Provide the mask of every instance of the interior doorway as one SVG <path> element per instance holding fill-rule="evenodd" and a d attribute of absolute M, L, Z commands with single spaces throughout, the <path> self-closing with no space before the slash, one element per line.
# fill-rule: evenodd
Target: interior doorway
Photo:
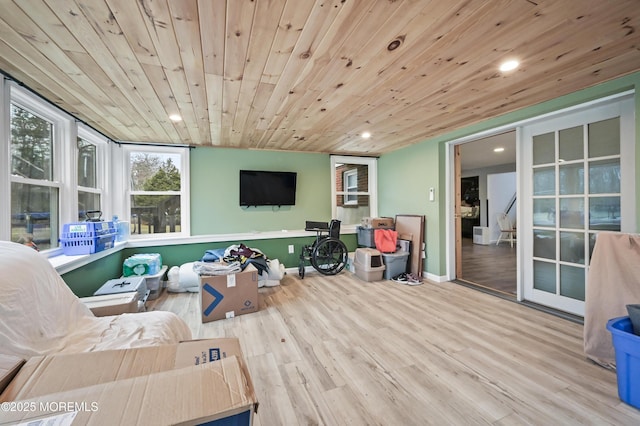
<path fill-rule="evenodd" d="M 497 217 L 501 212 L 507 215 L 513 226 L 517 230 L 515 205 L 516 194 L 516 135 L 514 130 L 501 134 L 476 140 L 459 145 L 456 165 L 458 169 L 456 187 L 456 213 L 460 220 L 456 221 L 459 249 L 456 250 L 456 278 L 465 283 L 515 298 L 517 293 L 517 235 L 514 243 L 502 239 Z"/>

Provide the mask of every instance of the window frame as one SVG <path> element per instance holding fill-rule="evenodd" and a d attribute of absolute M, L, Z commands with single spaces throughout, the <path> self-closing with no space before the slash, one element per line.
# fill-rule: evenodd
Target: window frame
<path fill-rule="evenodd" d="M 74 165 L 74 171 L 76 218 L 80 217 L 77 210 L 78 202 L 78 193 L 81 191 L 100 195 L 100 209 L 103 213 L 102 219 L 107 220 L 111 218 L 111 211 L 108 196 L 109 191 L 108 168 L 109 161 L 108 154 L 108 146 L 109 140 L 84 124 L 79 123 L 77 127 L 77 134 L 72 143 L 74 148 L 72 161 Z M 82 186 L 78 183 L 77 176 L 78 157 L 77 140 L 79 137 L 96 146 L 96 188 Z"/>
<path fill-rule="evenodd" d="M 190 162 L 189 158 L 190 148 L 148 144 L 148 145 L 131 142 L 124 142 L 119 144 L 117 155 L 121 155 L 120 163 L 123 171 L 118 182 L 114 183 L 114 187 L 120 188 L 125 196 L 122 200 L 114 198 L 114 213 L 122 220 L 132 221 L 131 214 L 131 196 L 134 195 L 130 185 L 131 170 L 130 165 L 130 155 L 134 152 L 143 152 L 151 154 L 176 154 L 180 155 L 181 188 L 179 193 L 175 191 L 135 191 L 136 195 L 180 195 L 180 232 L 170 232 L 147 234 L 131 234 L 129 238 L 133 240 L 155 239 L 161 239 L 169 237 L 190 237 Z"/>
<path fill-rule="evenodd" d="M 30 91 L 10 81 L 4 85 L 3 108 L 7 108 L 3 112 L 5 155 L 2 159 L 3 164 L 7 166 L 6 183 L 2 185 L 2 198 L 8 200 L 6 210 L 2 213 L 6 220 L 2 230 L 2 238 L 11 241 L 11 183 L 19 183 L 43 186 L 57 189 L 58 194 L 56 218 L 50 218 L 51 225 L 57 227 L 57 233 L 58 237 L 62 229 L 62 224 L 73 220 L 70 211 L 73 207 L 70 202 L 73 182 L 70 178 L 71 173 L 69 165 L 71 152 L 70 141 L 75 132 L 74 119 L 58 108 L 50 104 Z M 13 176 L 11 172 L 11 104 L 13 104 L 51 123 L 52 127 L 52 176 L 51 180 L 24 178 Z M 42 251 L 47 255 L 52 255 L 58 253 L 60 248 L 56 238 L 56 245 Z"/>
<path fill-rule="evenodd" d="M 358 205 L 358 194 L 357 196 L 358 188 L 358 169 L 351 169 L 343 172 L 343 184 L 344 198 L 343 205 Z M 349 178 L 354 177 L 355 175 L 356 182 L 355 187 L 351 186 L 349 186 L 348 182 Z M 351 189 L 355 188 L 355 192 Z"/>
<path fill-rule="evenodd" d="M 355 164 L 367 166 L 368 191 L 357 191 L 348 195 L 362 196 L 360 195 L 369 196 L 369 214 L 373 217 L 378 217 L 378 200 L 377 169 L 377 157 L 371 157 L 345 156 L 333 155 L 330 157 L 331 177 L 331 210 L 333 218 L 337 218 L 338 212 L 337 197 L 341 195 L 344 196 L 346 191 L 336 191 L 336 166 L 340 164 Z M 342 229 L 355 231 L 357 224 L 343 224 Z M 356 205 L 358 204 L 347 204 L 343 202 L 343 204 L 350 205 Z"/>

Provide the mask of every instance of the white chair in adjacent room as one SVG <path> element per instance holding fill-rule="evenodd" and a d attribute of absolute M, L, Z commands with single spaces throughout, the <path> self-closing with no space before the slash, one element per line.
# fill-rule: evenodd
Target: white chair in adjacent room
<path fill-rule="evenodd" d="M 497 217 L 497 221 L 500 229 L 500 234 L 496 244 L 497 245 L 502 241 L 509 241 L 512 248 L 515 241 L 516 243 L 516 227 L 512 225 L 511 221 L 508 216 L 504 213 L 500 213 Z"/>

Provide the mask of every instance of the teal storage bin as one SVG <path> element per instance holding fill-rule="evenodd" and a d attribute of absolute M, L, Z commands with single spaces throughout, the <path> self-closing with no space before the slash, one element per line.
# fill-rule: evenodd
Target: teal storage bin
<path fill-rule="evenodd" d="M 629 316 L 611 319 L 607 323 L 606 328 L 612 335 L 612 340 L 615 351 L 616 367 L 618 390 L 619 398 L 624 402 L 636 408 L 640 409 L 640 336 L 634 334 L 632 324 Z"/>

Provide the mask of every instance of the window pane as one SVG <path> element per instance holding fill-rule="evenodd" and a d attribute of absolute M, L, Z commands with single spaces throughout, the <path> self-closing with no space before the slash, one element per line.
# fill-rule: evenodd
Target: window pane
<path fill-rule="evenodd" d="M 348 187 L 357 187 L 359 192 L 369 192 L 368 177 L 368 165 L 358 164 L 336 164 L 335 171 L 336 175 L 336 191 L 340 192 L 344 190 Z M 343 179 L 349 179 L 348 185 Z"/>
<path fill-rule="evenodd" d="M 533 206 L 534 210 L 533 215 L 533 226 L 555 226 L 556 220 L 556 216 L 555 199 L 543 198 L 545 199 L 533 199 Z"/>
<path fill-rule="evenodd" d="M 53 125 L 49 122 L 32 114 L 19 106 L 12 104 L 11 109 L 11 174 L 26 178 L 53 181 L 52 159 L 53 147 Z"/>
<path fill-rule="evenodd" d="M 78 191 L 78 217 L 79 221 L 83 221 L 87 219 L 86 212 L 89 211 L 97 211 L 101 210 L 100 199 L 100 195 L 95 193 L 91 193 L 83 191 Z"/>
<path fill-rule="evenodd" d="M 23 242 L 31 240 L 42 250 L 58 246 L 58 189 L 44 186 L 15 183 L 11 183 L 11 240 L 15 242 Z"/>
<path fill-rule="evenodd" d="M 621 231 L 620 218 L 620 197 L 593 197 L 589 199 L 589 228 L 593 230 Z"/>
<path fill-rule="evenodd" d="M 575 267 L 567 265 L 560 265 L 560 295 L 583 301 L 585 300 L 585 269 L 583 268 Z"/>
<path fill-rule="evenodd" d="M 585 235 L 584 233 L 570 232 L 560 232 L 560 260 L 566 262 L 581 264 L 585 264 L 585 248 L 584 243 Z"/>
<path fill-rule="evenodd" d="M 555 162 L 555 134 L 553 132 L 545 134 L 533 136 L 533 165 L 546 164 Z"/>
<path fill-rule="evenodd" d="M 556 268 L 555 263 L 543 262 L 534 260 L 533 281 L 533 288 L 539 290 L 555 294 L 556 292 Z"/>
<path fill-rule="evenodd" d="M 594 161 L 589 163 L 589 191 L 591 194 L 614 193 L 619 193 L 621 177 L 620 172 L 620 161 L 617 159 L 613 160 Z"/>
<path fill-rule="evenodd" d="M 360 225 L 362 218 L 371 216 L 369 204 L 369 196 L 365 195 L 358 195 L 358 204 L 347 205 L 349 204 L 342 204 L 342 195 L 337 195 L 337 219 L 342 221 L 342 225 Z"/>
<path fill-rule="evenodd" d="M 578 164 L 574 164 L 560 165 L 559 170 L 559 178 L 560 194 L 562 195 L 577 194 L 584 194 L 584 167 L 582 162 Z"/>
<path fill-rule="evenodd" d="M 597 234 L 595 233 L 590 233 L 589 236 L 589 259 L 592 259 L 592 255 L 595 245 Z"/>
<path fill-rule="evenodd" d="M 555 231 L 539 230 L 534 230 L 534 257 L 539 257 L 544 258 L 551 259 L 555 260 L 556 256 L 556 240 Z"/>
<path fill-rule="evenodd" d="M 131 198 L 131 230 L 132 234 L 143 234 L 180 232 L 180 195 L 133 195 Z"/>
<path fill-rule="evenodd" d="M 568 161 L 582 159 L 584 156 L 584 135 L 582 126 L 572 128 L 559 131 L 559 160 L 564 161 Z"/>
<path fill-rule="evenodd" d="M 135 191 L 180 191 L 181 180 L 180 175 L 180 170 L 181 158 L 180 154 L 149 153 L 147 152 L 132 152 L 130 156 L 131 185 L 131 189 Z"/>
<path fill-rule="evenodd" d="M 96 146 L 85 140 L 80 138 L 77 139 L 78 161 L 78 185 L 91 188 L 97 188 L 96 169 Z"/>
<path fill-rule="evenodd" d="M 562 228 L 584 229 L 584 198 L 571 198 L 569 199 L 560 199 L 560 221 L 559 226 Z"/>
<path fill-rule="evenodd" d="M 555 167 L 545 167 L 543 168 L 534 169 L 533 174 L 533 195 L 555 195 Z"/>
<path fill-rule="evenodd" d="M 370 195 L 359 195 L 347 194 L 350 192 L 369 192 L 368 171 L 368 165 L 362 164 L 350 164 L 340 163 L 335 165 L 336 193 L 337 219 L 342 221 L 342 225 L 349 225 L 360 224 L 363 217 L 370 216 Z"/>
<path fill-rule="evenodd" d="M 588 129 L 589 145 L 588 143 L 589 158 L 613 155 L 620 155 L 620 121 L 619 117 L 618 117 L 589 124 Z"/>

